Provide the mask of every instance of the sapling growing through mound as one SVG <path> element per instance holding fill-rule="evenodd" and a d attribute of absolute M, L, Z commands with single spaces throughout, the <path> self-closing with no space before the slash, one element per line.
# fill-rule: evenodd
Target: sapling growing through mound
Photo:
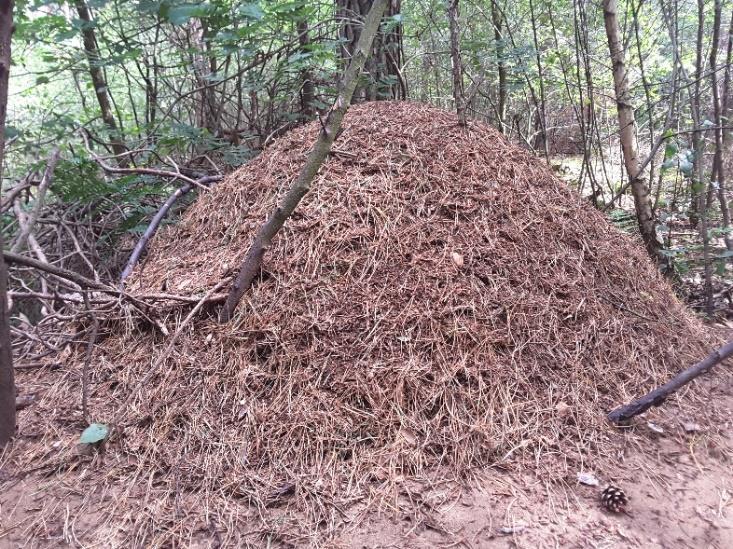
<path fill-rule="evenodd" d="M 271 214 L 267 221 L 258 231 L 235 279 L 219 316 L 220 323 L 225 323 L 230 320 L 239 302 L 259 272 L 266 249 L 308 191 L 312 182 L 328 155 L 339 131 L 357 85 L 361 73 L 371 50 L 372 44 L 387 4 L 387 0 L 376 0 L 366 18 L 362 32 L 349 65 L 345 72 L 336 101 L 327 115 L 317 139 L 298 177 L 280 204 Z"/>

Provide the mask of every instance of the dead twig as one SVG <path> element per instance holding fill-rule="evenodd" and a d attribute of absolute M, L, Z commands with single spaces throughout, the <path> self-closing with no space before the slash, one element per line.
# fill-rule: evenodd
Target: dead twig
<path fill-rule="evenodd" d="M 711 369 L 720 362 L 733 355 L 733 340 L 713 352 L 700 362 L 678 374 L 664 385 L 633 401 L 629 404 L 615 409 L 608 415 L 610 421 L 616 424 L 621 424 L 655 406 L 659 406 L 672 394 L 680 388 Z"/>
<path fill-rule="evenodd" d="M 86 354 L 82 371 L 82 411 L 84 422 L 89 423 L 88 403 L 89 387 L 89 371 L 99 328 L 99 319 L 94 313 L 88 295 L 88 291 L 83 292 L 85 306 L 92 325 L 87 344 Z"/>
<path fill-rule="evenodd" d="M 153 218 L 143 234 L 138 241 L 125 266 L 120 276 L 120 284 L 122 285 L 132 272 L 135 266 L 138 262 L 148 243 L 156 232 L 160 224 L 167 214 L 170 209 L 177 200 L 192 190 L 194 185 L 188 183 L 173 192 L 161 207 Z M 207 176 L 197 180 L 198 186 L 204 186 L 221 180 L 223 176 L 217 175 L 215 176 Z"/>

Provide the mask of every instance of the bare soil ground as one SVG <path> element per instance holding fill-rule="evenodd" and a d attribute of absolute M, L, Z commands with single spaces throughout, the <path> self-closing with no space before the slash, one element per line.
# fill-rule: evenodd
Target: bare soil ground
<path fill-rule="evenodd" d="M 733 476 L 730 465 L 733 454 L 733 379 L 724 368 L 714 373 L 693 392 L 704 399 L 698 412 L 682 411 L 674 404 L 650 412 L 625 433 L 624 446 L 618 448 L 618 466 L 604 470 L 588 470 L 601 480 L 601 487 L 585 486 L 568 477 L 565 482 L 551 482 L 543 478 L 544 464 L 530 470 L 508 458 L 505 466 L 482 471 L 466 482 L 396 482 L 394 502 L 381 509 L 358 513 L 367 519 L 343 529 L 339 537 L 326 542 L 324 546 L 361 548 L 494 547 L 560 547 L 733 548 Z M 94 502 L 116 497 L 111 491 L 95 489 L 103 475 L 103 462 L 94 461 L 71 477 L 67 472 L 49 476 L 31 472 L 23 478 L 0 476 L 0 547 L 120 547 L 112 518 L 95 514 Z M 600 508 L 598 496 L 600 488 L 610 482 L 620 486 L 632 497 L 627 514 L 613 515 Z M 233 533 L 214 525 L 188 542 L 191 547 L 220 547 L 235 546 Z M 251 546 L 285 547 L 310 545 L 304 540 L 290 541 L 271 529 L 269 535 L 253 520 Z M 136 510 L 144 521 L 146 507 L 160 505 L 160 501 L 139 501 Z M 99 522 L 109 523 L 109 538 L 99 539 Z M 92 540 L 84 536 L 91 528 L 97 532 Z"/>
<path fill-rule="evenodd" d="M 598 489 L 571 482 L 564 485 L 546 483 L 540 475 L 531 476 L 524 472 L 488 474 L 471 489 L 454 492 L 444 502 L 422 516 L 389 517 L 371 521 L 349 542 L 352 547 L 368 548 L 385 547 L 562 547 L 733 548 L 733 476 L 730 459 L 733 430 L 733 382 L 729 376 L 720 374 L 707 381 L 702 391 L 708 392 L 710 407 L 695 417 L 679 415 L 677 407 L 652 412 L 627 432 L 625 448 L 619 449 L 618 467 L 612 471 L 594 471 L 603 483 L 610 481 L 624 488 L 632 498 L 627 513 L 617 515 L 606 512 L 598 503 Z M 648 421 L 665 431 L 660 434 L 649 428 Z"/>

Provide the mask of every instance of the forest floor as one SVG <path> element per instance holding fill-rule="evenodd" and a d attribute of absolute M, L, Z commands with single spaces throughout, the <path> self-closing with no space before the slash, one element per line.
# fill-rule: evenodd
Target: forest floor
<path fill-rule="evenodd" d="M 637 418 L 618 440 L 617 462 L 596 470 L 571 471 L 558 483 L 558 474 L 546 475 L 548 468 L 563 469 L 568 466 L 561 452 L 534 465 L 508 456 L 499 466 L 475 472 L 471 479 L 459 482 L 434 479 L 397 481 L 394 499 L 378 509 L 339 509 L 346 523 L 325 541 L 315 533 L 310 541 L 325 547 L 378 548 L 588 547 L 601 548 L 726 548 L 733 546 L 733 377 L 729 365 L 723 365 L 682 393 L 681 407 L 676 399 Z M 102 501 L 116 501 L 121 514 L 143 516 L 164 499 L 141 497 L 136 501 L 123 495 L 124 488 L 110 483 L 105 474 L 104 455 L 92 457 L 89 467 L 9 473 L 0 458 L 0 547 L 121 547 L 115 516 L 101 516 Z M 225 524 L 215 525 L 180 543 L 181 547 L 241 547 L 233 539 L 250 538 L 252 547 L 301 547 L 310 543 L 278 534 L 276 528 L 265 532 L 254 510 L 250 535 L 232 536 Z M 622 487 L 632 499 L 625 514 L 611 514 L 600 507 L 599 491 L 609 483 Z M 700 270 L 692 243 L 683 257 L 692 266 L 681 279 L 689 304 L 696 306 Z M 668 224 L 676 233 L 675 242 L 694 241 L 694 233 L 685 228 L 683 217 Z M 719 322 L 724 323 L 733 307 L 728 292 L 718 290 Z M 195 494 L 177 494 L 173 509 L 190 504 L 205 506 Z M 125 541 L 140 539 L 139 546 L 162 546 L 133 532 L 126 532 Z M 575 476 L 581 472 L 598 478 L 599 486 L 581 485 Z M 716 280 L 723 287 L 731 276 L 726 269 Z M 27 437 L 42 436 L 31 431 Z M 633 223 L 624 228 L 633 232 Z M 109 537 L 100 536 L 107 528 Z M 186 521 L 185 514 L 175 520 Z"/>
<path fill-rule="evenodd" d="M 385 518 L 369 521 L 347 545 L 360 548 L 489 547 L 668 548 L 733 548 L 733 477 L 731 470 L 733 443 L 733 377 L 720 373 L 704 383 L 710 405 L 694 418 L 681 416 L 675 407 L 653 411 L 626 436 L 627 447 L 619 450 L 619 466 L 611 479 L 632 497 L 626 514 L 611 514 L 600 508 L 597 489 L 579 484 L 553 485 L 526 473 L 487 474 L 476 488 L 456 493 L 448 502 L 417 519 L 407 516 L 402 519 Z M 594 471 L 603 482 L 609 480 L 606 471 Z M 658 433 L 647 426 L 649 420 L 664 433 Z"/>
<path fill-rule="evenodd" d="M 721 549 L 733 546 L 733 476 L 730 469 L 733 458 L 733 376 L 723 367 L 698 384 L 695 394 L 701 400 L 698 407 L 667 405 L 639 417 L 626 432 L 618 449 L 618 464 L 607 470 L 581 471 L 592 474 L 601 482 L 598 487 L 583 485 L 568 477 L 563 483 L 545 481 L 540 469 L 533 470 L 508 463 L 506 468 L 484 469 L 469 482 L 412 482 L 403 485 L 391 508 L 360 515 L 366 519 L 343 529 L 340 537 L 322 544 L 328 547 L 377 548 L 484 547 L 705 548 Z M 94 499 L 116 497 L 112 492 L 94 490 L 104 477 L 102 466 L 81 475 L 43 475 L 36 472 L 21 478 L 0 478 L 0 547 L 102 547 L 117 546 L 112 539 L 98 539 L 99 523 L 115 519 L 94 514 Z M 609 482 L 622 487 L 632 497 L 626 514 L 612 514 L 600 508 L 598 491 Z M 229 532 L 205 531 L 182 547 L 226 547 Z M 274 536 L 252 541 L 254 546 L 287 547 L 303 546 Z M 138 512 L 145 514 L 146 502 L 140 500 Z M 86 536 L 93 527 L 97 540 Z"/>

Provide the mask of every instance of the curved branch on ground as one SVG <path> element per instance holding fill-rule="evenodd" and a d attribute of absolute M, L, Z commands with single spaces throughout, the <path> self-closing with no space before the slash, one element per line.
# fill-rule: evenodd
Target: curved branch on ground
<path fill-rule="evenodd" d="M 122 286 L 131 273 L 138 262 L 148 243 L 157 231 L 160 224 L 176 201 L 181 197 L 188 193 L 194 186 L 190 184 L 186 184 L 175 191 L 167 199 L 153 218 L 133 250 L 120 276 L 120 285 Z M 203 177 L 197 180 L 199 185 L 211 184 L 220 181 L 223 175 Z"/>

